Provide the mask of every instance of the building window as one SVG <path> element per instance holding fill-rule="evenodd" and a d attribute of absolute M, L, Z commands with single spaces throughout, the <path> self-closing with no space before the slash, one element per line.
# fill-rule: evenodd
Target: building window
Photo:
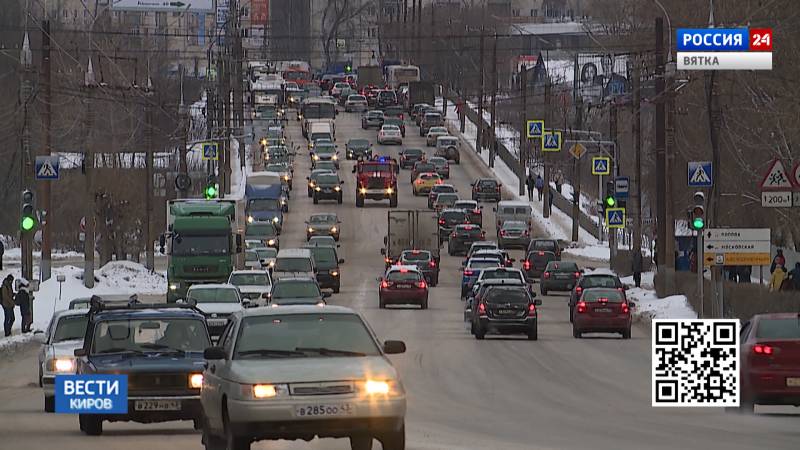
<path fill-rule="evenodd" d="M 538 9 L 531 9 L 530 12 L 530 16 L 533 17 L 538 17 Z"/>

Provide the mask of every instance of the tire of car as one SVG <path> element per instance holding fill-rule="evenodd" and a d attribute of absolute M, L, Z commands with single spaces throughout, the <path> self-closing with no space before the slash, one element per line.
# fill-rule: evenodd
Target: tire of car
<path fill-rule="evenodd" d="M 569 316 L 569 320 L 571 324 L 574 320 L 574 312 L 571 306 L 570 305 Z"/>
<path fill-rule="evenodd" d="M 313 195 L 313 190 L 310 188 L 307 189 L 308 197 L 309 198 L 311 198 Z"/>
<path fill-rule="evenodd" d="M 319 202 L 318 196 L 315 193 L 313 196 L 313 204 L 318 204 Z"/>
<path fill-rule="evenodd" d="M 395 194 L 390 197 L 390 207 L 393 208 L 397 207 L 398 205 L 398 196 Z"/>
<path fill-rule="evenodd" d="M 573 337 L 578 339 L 582 338 L 582 334 L 574 325 L 573 327 Z"/>
<path fill-rule="evenodd" d="M 226 407 L 223 411 L 223 423 L 225 434 L 225 450 L 250 450 L 251 442 L 248 437 L 236 436 L 229 424 L 229 419 L 227 409 Z"/>
<path fill-rule="evenodd" d="M 628 328 L 621 331 L 622 339 L 630 339 L 631 337 L 631 328 Z"/>
<path fill-rule="evenodd" d="M 373 446 L 373 440 L 374 440 L 372 436 L 353 436 L 349 437 L 351 450 L 371 450 Z"/>
<path fill-rule="evenodd" d="M 432 279 L 431 284 L 432 287 L 436 287 L 438 284 L 438 275 Z"/>
<path fill-rule="evenodd" d="M 754 410 L 755 404 L 753 401 L 742 396 L 739 407 L 726 407 L 725 410 L 728 413 L 740 414 L 745 415 L 750 415 L 754 414 Z"/>
<path fill-rule="evenodd" d="M 47 394 L 44 398 L 44 411 L 49 413 L 53 413 L 55 410 L 55 397 L 53 396 L 47 396 Z"/>
<path fill-rule="evenodd" d="M 337 202 L 338 204 L 342 204 L 343 202 L 343 197 L 341 193 L 338 195 Z"/>
<path fill-rule="evenodd" d="M 479 326 L 475 326 L 474 329 L 474 335 L 477 340 L 483 340 L 485 337 L 486 332 Z"/>
<path fill-rule="evenodd" d="M 448 242 L 448 255 L 451 256 L 455 256 L 454 252 L 453 252 L 452 248 Z"/>
<path fill-rule="evenodd" d="M 528 331 L 527 336 L 528 340 L 538 340 L 538 324 L 536 324 Z"/>
<path fill-rule="evenodd" d="M 406 450 L 405 439 L 405 427 L 403 423 L 398 431 L 392 432 L 387 433 L 379 438 L 384 450 Z"/>
<path fill-rule="evenodd" d="M 385 309 L 386 305 L 384 299 L 381 297 L 379 297 L 379 308 L 381 309 Z"/>
<path fill-rule="evenodd" d="M 38 376 L 38 384 L 40 388 L 43 387 L 43 374 L 41 366 L 41 364 L 40 364 Z"/>
<path fill-rule="evenodd" d="M 357 208 L 358 207 L 363 207 L 364 205 L 364 198 L 356 194 L 355 203 Z"/>
<path fill-rule="evenodd" d="M 102 419 L 95 415 L 87 414 L 79 414 L 79 424 L 80 428 L 86 435 L 93 436 L 98 436 L 102 434 L 103 428 Z"/>
<path fill-rule="evenodd" d="M 204 446 L 205 450 L 225 450 L 225 441 L 217 436 L 214 436 L 206 420 L 204 419 L 203 424 L 201 442 Z"/>
<path fill-rule="evenodd" d="M 428 301 L 427 296 L 422 302 L 420 306 L 421 306 L 421 309 L 426 310 L 428 309 Z"/>
<path fill-rule="evenodd" d="M 340 285 L 338 284 L 333 287 L 333 293 L 340 293 Z"/>
<path fill-rule="evenodd" d="M 548 291 L 548 290 L 542 287 L 540 287 L 540 291 L 542 296 L 547 295 Z"/>

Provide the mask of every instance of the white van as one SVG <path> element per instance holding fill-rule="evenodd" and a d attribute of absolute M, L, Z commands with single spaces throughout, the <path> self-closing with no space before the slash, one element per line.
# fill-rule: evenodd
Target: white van
<path fill-rule="evenodd" d="M 331 122 L 325 121 L 317 121 L 309 123 L 309 127 L 308 134 L 309 141 L 314 141 L 321 138 L 326 139 L 335 140 L 335 133 L 334 128 Z"/>
<path fill-rule="evenodd" d="M 532 208 L 529 203 L 522 201 L 500 201 L 494 209 L 496 220 L 497 229 L 499 230 L 505 221 L 512 220 L 522 221 L 528 224 L 528 228 L 530 229 L 532 225 Z"/>
<path fill-rule="evenodd" d="M 307 249 L 289 248 L 291 249 L 283 249 L 278 252 L 272 272 L 272 277 L 273 281 L 281 278 L 298 277 L 307 277 L 316 278 L 316 270 L 311 251 Z"/>

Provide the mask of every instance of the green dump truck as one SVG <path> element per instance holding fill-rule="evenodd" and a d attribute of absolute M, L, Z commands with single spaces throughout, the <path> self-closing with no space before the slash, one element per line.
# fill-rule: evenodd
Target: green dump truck
<path fill-rule="evenodd" d="M 204 283 L 224 283 L 235 268 L 238 254 L 242 253 L 242 237 L 237 231 L 237 206 L 235 200 L 192 200 L 170 200 L 167 204 L 167 231 L 160 238 L 160 251 L 168 254 L 167 280 L 168 284 L 167 302 L 173 302 L 184 297 L 190 285 Z"/>

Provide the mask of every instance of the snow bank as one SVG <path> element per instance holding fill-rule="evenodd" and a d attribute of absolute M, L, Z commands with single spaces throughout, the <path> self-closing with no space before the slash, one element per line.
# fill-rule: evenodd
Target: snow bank
<path fill-rule="evenodd" d="M 53 251 L 50 256 L 53 260 L 76 259 L 82 259 L 84 256 L 83 252 L 67 251 Z M 17 261 L 21 260 L 21 250 L 18 246 L 17 248 L 7 249 L 4 255 L 5 260 L 12 261 Z M 35 260 L 41 260 L 41 251 L 34 251 L 33 254 Z"/>
<path fill-rule="evenodd" d="M 682 295 L 675 295 L 662 298 L 657 297 L 654 287 L 654 272 L 642 273 L 642 279 L 641 288 L 631 288 L 626 292 L 629 299 L 633 300 L 636 306 L 633 310 L 634 317 L 644 321 L 649 321 L 653 319 L 693 319 L 698 317 L 697 314 L 689 304 L 686 296 Z M 632 277 L 626 277 L 621 279 L 624 284 L 633 286 L 634 282 Z"/>
<path fill-rule="evenodd" d="M 590 246 L 570 248 L 564 249 L 563 253 L 570 255 L 587 259 L 606 262 L 610 260 L 610 250 L 608 246 L 596 245 L 590 245 Z"/>

